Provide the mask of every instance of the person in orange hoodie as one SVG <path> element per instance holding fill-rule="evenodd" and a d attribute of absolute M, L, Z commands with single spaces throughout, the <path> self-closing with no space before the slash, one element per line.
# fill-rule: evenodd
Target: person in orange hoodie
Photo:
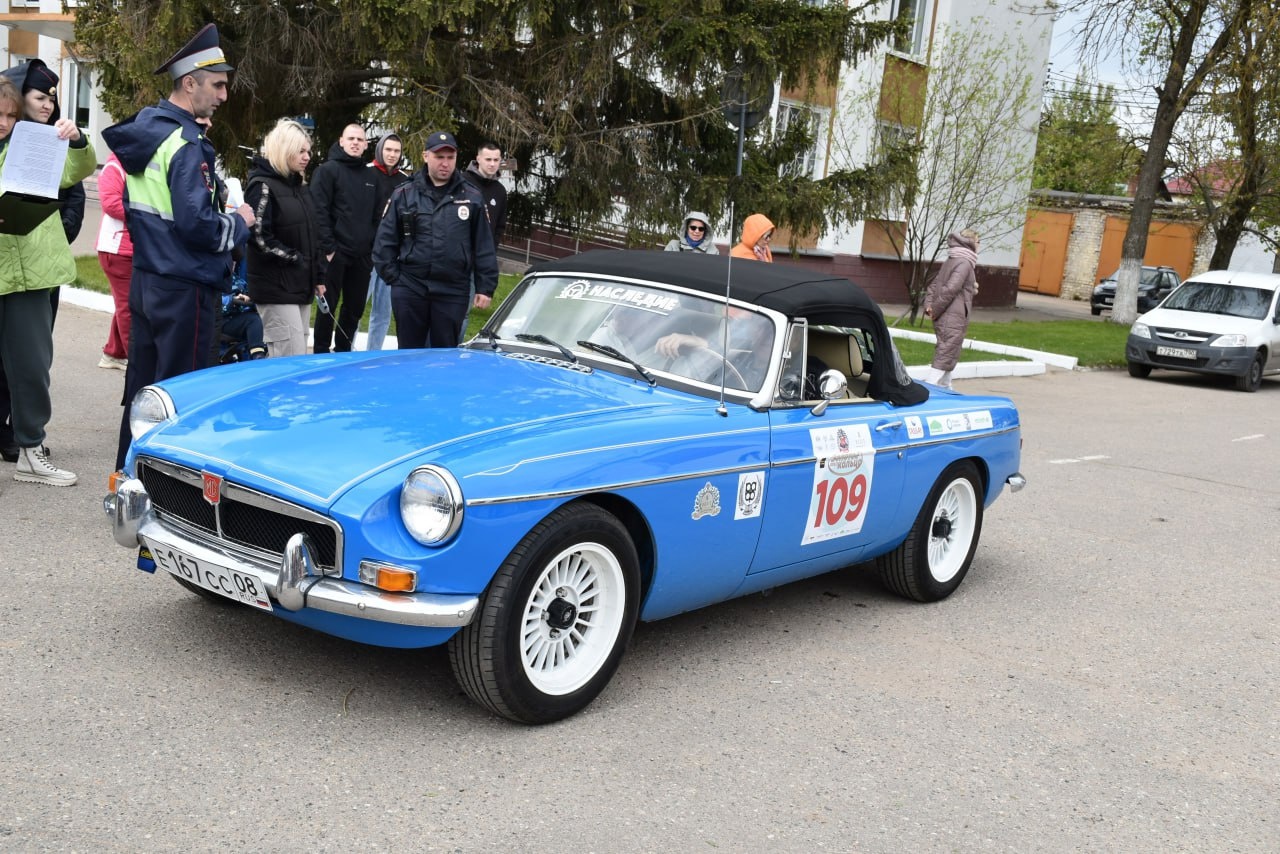
<path fill-rule="evenodd" d="M 773 260 L 769 244 L 775 228 L 774 224 L 764 214 L 756 213 L 747 217 L 743 224 L 741 241 L 730 250 L 733 257 L 763 261 L 770 264 Z"/>

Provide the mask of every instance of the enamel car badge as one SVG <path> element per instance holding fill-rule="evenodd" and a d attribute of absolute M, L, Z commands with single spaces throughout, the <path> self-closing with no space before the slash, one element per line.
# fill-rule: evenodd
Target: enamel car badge
<path fill-rule="evenodd" d="M 223 479 L 218 475 L 207 472 L 202 472 L 202 491 L 204 499 L 211 505 L 217 505 L 220 501 L 220 496 Z"/>
<path fill-rule="evenodd" d="M 707 516 L 718 516 L 721 510 L 719 490 L 708 481 L 703 488 L 697 493 L 692 517 L 695 521 Z"/>

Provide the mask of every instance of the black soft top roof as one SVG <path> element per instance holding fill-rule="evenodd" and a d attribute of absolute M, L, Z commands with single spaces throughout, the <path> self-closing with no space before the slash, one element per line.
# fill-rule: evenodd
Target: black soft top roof
<path fill-rule="evenodd" d="M 878 306 L 857 286 L 847 279 L 784 264 L 769 264 L 724 256 L 707 256 L 699 253 L 627 250 L 596 250 L 556 260 L 541 262 L 529 270 L 538 273 L 558 272 L 604 275 L 667 283 L 722 297 L 731 272 L 730 294 L 732 298 L 779 311 L 791 317 L 803 317 L 814 323 L 865 328 L 868 317 L 874 317 L 883 326 L 883 316 Z"/>
<path fill-rule="evenodd" d="M 877 353 L 895 354 L 893 359 L 875 359 L 868 389 L 869 396 L 899 405 L 915 404 L 928 398 L 927 389 L 911 381 L 896 365 L 896 352 L 879 306 L 849 279 L 785 264 L 767 264 L 752 260 L 678 252 L 627 250 L 596 250 L 574 256 L 541 262 L 530 268 L 529 274 L 597 275 L 671 284 L 723 298 L 728 280 L 731 298 L 781 312 L 791 318 L 806 318 L 810 324 L 858 328 L 866 331 L 874 341 Z"/>

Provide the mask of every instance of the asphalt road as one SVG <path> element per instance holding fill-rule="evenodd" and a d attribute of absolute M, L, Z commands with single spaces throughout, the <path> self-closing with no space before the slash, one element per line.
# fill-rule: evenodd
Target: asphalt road
<path fill-rule="evenodd" d="M 441 651 L 387 651 L 343 642 L 233 607 L 214 607 L 161 576 L 142 574 L 111 538 L 99 504 L 114 448 L 122 374 L 94 368 L 106 331 L 106 315 L 65 306 L 58 322 L 51 446 L 57 462 L 78 471 L 82 483 L 68 490 L 14 482 L 0 469 L 1 613 L 0 850 L 179 851 L 197 850 L 531 852 L 1276 851 L 1280 844 L 1280 650 L 1277 524 L 1280 519 L 1280 381 L 1250 395 L 1185 375 L 1139 381 L 1114 371 L 966 381 L 959 388 L 1010 394 L 1023 410 L 1026 489 L 990 507 L 974 568 L 956 595 L 931 607 L 898 601 L 859 571 L 847 571 L 639 628 L 620 673 L 600 700 L 574 719 L 543 728 L 521 727 L 490 717 L 460 695 Z"/>

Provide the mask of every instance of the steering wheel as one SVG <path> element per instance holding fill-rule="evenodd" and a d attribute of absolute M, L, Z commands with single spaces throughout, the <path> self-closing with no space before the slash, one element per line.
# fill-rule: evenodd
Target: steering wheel
<path fill-rule="evenodd" d="M 669 371 L 710 384 L 719 384 L 722 370 L 724 374 L 724 382 L 726 387 L 744 390 L 749 389 L 746 381 L 741 374 L 728 359 L 711 349 L 699 347 L 681 353 L 671 364 Z"/>

